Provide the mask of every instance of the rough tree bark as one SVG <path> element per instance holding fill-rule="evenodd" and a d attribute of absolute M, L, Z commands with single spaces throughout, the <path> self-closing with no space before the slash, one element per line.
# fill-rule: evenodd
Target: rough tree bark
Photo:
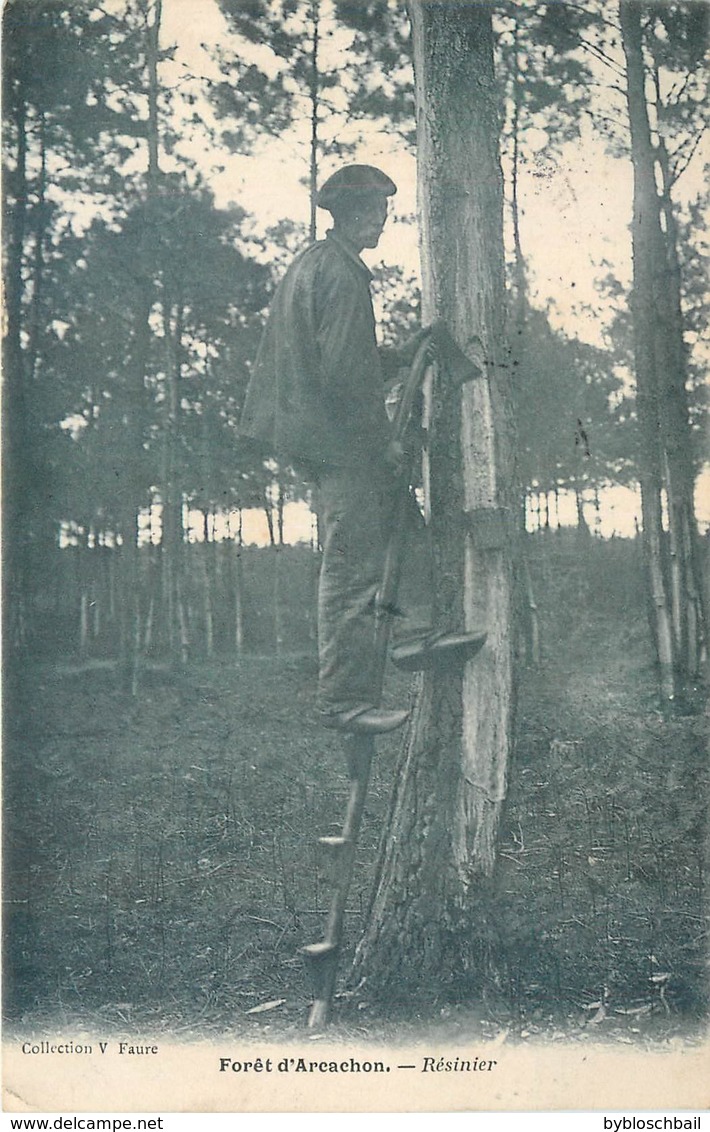
<path fill-rule="evenodd" d="M 659 663 L 661 696 L 672 700 L 676 690 L 676 662 L 678 654 L 673 634 L 673 606 L 668 590 L 668 578 L 676 578 L 677 618 L 683 619 L 680 591 L 677 587 L 678 571 L 671 571 L 667 557 L 662 521 L 661 497 L 664 486 L 666 426 L 662 422 L 662 387 L 667 379 L 663 369 L 668 359 L 658 331 L 658 298 L 666 277 L 663 235 L 655 176 L 655 157 L 647 110 L 641 24 L 641 5 L 635 0 L 621 0 L 619 10 L 627 77 L 627 96 L 634 181 L 632 235 L 633 257 L 633 295 L 632 308 L 637 395 L 637 412 L 642 441 L 639 476 L 641 485 L 643 534 L 649 595 L 653 616 L 652 630 Z M 681 636 L 677 626 L 676 640 Z"/>
<path fill-rule="evenodd" d="M 516 19 L 514 26 L 514 44 L 512 88 L 513 114 L 511 128 L 513 142 L 510 207 L 514 250 L 512 313 L 510 333 L 513 385 L 513 397 L 517 397 L 520 386 L 526 379 L 525 333 L 529 310 L 526 269 L 521 240 L 519 196 L 520 144 L 522 95 L 519 63 L 518 24 Z M 527 507 L 527 487 L 521 483 L 519 487 L 519 542 L 517 558 L 520 577 L 516 587 L 519 603 L 518 621 L 526 659 L 529 664 L 538 665 L 541 659 L 540 640 L 540 624 L 528 556 Z"/>
<path fill-rule="evenodd" d="M 317 230 L 317 194 L 319 143 L 319 114 L 320 92 L 319 57 L 320 29 L 320 0 L 312 0 L 310 7 L 310 18 L 311 30 L 309 87 L 310 115 L 309 180 L 309 240 L 315 243 Z"/>
<path fill-rule="evenodd" d="M 456 392 L 446 388 L 446 373 L 440 372 L 428 394 L 430 447 L 425 482 L 435 559 L 438 624 L 452 628 L 485 624 L 489 638 L 483 651 L 461 671 L 429 672 L 419 676 L 416 703 L 398 771 L 366 934 L 355 958 L 355 977 L 365 977 L 371 989 L 388 997 L 440 991 L 447 980 L 460 989 L 467 970 L 477 965 L 472 939 L 472 897 L 478 882 L 491 874 L 495 859 L 497 829 L 505 793 L 512 734 L 513 678 L 513 604 L 512 561 L 517 497 L 512 490 L 508 354 L 504 345 L 504 268 L 502 226 L 502 179 L 498 153 L 499 109 L 493 67 L 493 41 L 490 6 L 484 3 L 411 3 L 417 101 L 419 182 L 425 320 L 442 319 L 465 351 L 479 335 L 488 363 L 488 374 Z"/>
<path fill-rule="evenodd" d="M 185 571 L 185 532 L 183 516 L 183 492 L 180 477 L 179 451 L 181 427 L 181 395 L 182 373 L 181 361 L 183 314 L 183 301 L 173 301 L 163 284 L 162 307 L 166 388 L 164 438 L 163 495 L 163 529 L 161 542 L 167 602 L 168 639 L 173 661 L 187 662 L 190 646 L 187 615 L 184 607 Z"/>
<path fill-rule="evenodd" d="M 3 579 L 3 595 L 6 614 L 5 629 L 5 649 L 26 645 L 26 610 L 29 542 L 25 512 L 28 485 L 31 481 L 28 455 L 31 451 L 27 413 L 26 385 L 27 367 L 22 341 L 24 290 L 23 272 L 28 214 L 28 130 L 26 92 L 21 74 L 14 80 L 6 74 L 3 94 L 8 118 L 15 130 L 14 149 L 15 168 L 6 176 L 6 189 L 13 199 L 12 217 L 6 215 L 5 244 L 7 257 L 6 296 L 7 327 L 3 348 L 3 362 L 6 373 L 2 406 L 3 475 L 6 502 L 3 525 L 5 560 Z"/>
<path fill-rule="evenodd" d="M 120 618 L 119 671 L 122 689 L 135 697 L 139 688 L 142 626 L 140 561 L 137 528 L 141 496 L 145 491 L 139 471 L 143 450 L 143 438 L 146 415 L 146 379 L 152 334 L 150 319 L 154 297 L 154 281 L 146 277 L 136 280 L 136 327 L 131 355 L 131 386 L 128 392 L 125 422 L 127 443 L 137 453 L 136 470 L 132 470 L 129 462 L 125 477 L 125 490 L 121 508 L 120 524 L 123 541 L 121 550 L 123 589 Z M 145 7 L 145 53 L 148 114 L 146 137 L 148 156 L 146 175 L 146 199 L 150 201 L 156 194 L 161 173 L 159 164 L 158 77 L 159 47 L 163 0 L 147 0 Z"/>
<path fill-rule="evenodd" d="M 660 132 L 655 149 L 662 182 L 659 206 L 664 221 L 665 271 L 657 291 L 662 307 L 656 326 L 665 355 L 666 378 L 663 399 L 668 459 L 669 495 L 672 519 L 671 530 L 677 548 L 680 599 L 677 604 L 685 620 L 675 619 L 675 633 L 683 673 L 691 677 L 698 673 L 703 649 L 706 645 L 707 615 L 703 594 L 698 532 L 694 509 L 695 471 L 687 385 L 687 360 L 682 303 L 681 270 L 678 252 L 679 234 L 673 198 L 674 177 L 664 136 Z M 657 67 L 654 74 L 657 113 L 661 119 L 664 112 Z"/>

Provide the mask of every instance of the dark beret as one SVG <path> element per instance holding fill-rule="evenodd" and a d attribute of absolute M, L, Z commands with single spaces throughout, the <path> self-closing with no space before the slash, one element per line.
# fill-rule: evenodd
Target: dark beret
<path fill-rule="evenodd" d="M 340 169 L 325 181 L 317 195 L 316 202 L 319 207 L 330 210 L 333 204 L 347 195 L 374 192 L 388 197 L 394 195 L 397 190 L 395 183 L 382 171 L 373 166 L 361 164 L 354 164 Z"/>

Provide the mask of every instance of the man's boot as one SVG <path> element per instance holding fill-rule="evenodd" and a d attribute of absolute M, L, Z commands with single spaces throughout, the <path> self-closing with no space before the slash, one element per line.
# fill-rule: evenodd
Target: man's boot
<path fill-rule="evenodd" d="M 367 707 L 355 712 L 344 712 L 321 715 L 321 723 L 327 728 L 351 734 L 371 735 L 385 733 L 401 727 L 406 721 L 410 712 L 406 710 L 389 710 L 372 707 Z"/>
<path fill-rule="evenodd" d="M 458 633 L 449 633 L 433 631 L 424 631 L 395 645 L 391 651 L 392 662 L 399 668 L 406 671 L 421 671 L 437 667 L 461 666 L 481 650 L 487 638 L 487 633 L 481 629 Z"/>

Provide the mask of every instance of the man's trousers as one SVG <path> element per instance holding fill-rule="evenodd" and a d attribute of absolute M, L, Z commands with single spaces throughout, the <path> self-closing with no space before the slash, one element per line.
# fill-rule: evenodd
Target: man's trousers
<path fill-rule="evenodd" d="M 317 482 L 319 514 L 323 553 L 319 583 L 318 606 L 319 670 L 318 707 L 325 715 L 345 713 L 348 718 L 367 708 L 379 706 L 381 695 L 381 669 L 375 650 L 376 596 L 382 579 L 386 547 L 396 507 L 409 508 L 408 530 L 414 530 L 418 514 L 413 500 L 408 501 L 401 488 L 396 492 L 394 478 L 383 464 L 362 469 L 328 466 L 319 473 Z M 396 603 L 407 602 L 407 617 L 395 615 L 395 633 L 408 635 L 429 622 L 431 587 L 422 519 L 418 537 L 409 539 L 407 593 Z"/>

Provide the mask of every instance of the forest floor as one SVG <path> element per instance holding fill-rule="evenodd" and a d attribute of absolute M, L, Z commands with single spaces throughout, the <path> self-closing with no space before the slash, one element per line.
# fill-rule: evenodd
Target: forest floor
<path fill-rule="evenodd" d="M 311 653 L 278 657 L 254 655 L 197 663 L 177 675 L 155 666 L 146 670 L 135 699 L 119 693 L 114 672 L 106 663 L 38 662 L 26 667 L 5 711 L 5 1029 L 28 1035 L 68 1031 L 163 1035 L 182 1040 L 228 1033 L 265 1040 L 301 1039 L 310 996 L 298 948 L 321 937 L 329 896 L 316 838 L 338 831 L 348 785 L 337 737 L 319 728 L 313 714 L 315 659 Z M 380 741 L 348 914 L 343 976 L 331 1038 L 346 1040 L 413 1040 L 420 1031 L 439 1037 L 510 1035 L 510 1040 L 655 1042 L 703 1035 L 706 1012 L 707 937 L 705 927 L 707 732 L 697 691 L 671 713 L 661 714 L 633 580 L 609 588 L 603 571 L 569 572 L 543 562 L 536 575 L 543 595 L 543 662 L 522 672 L 518 740 L 494 884 L 488 896 L 487 963 L 477 998 L 404 1006 L 372 1001 L 346 985 L 348 959 L 362 929 L 399 742 L 397 734 Z M 409 694 L 408 681 L 391 669 L 387 693 L 393 704 Z"/>

